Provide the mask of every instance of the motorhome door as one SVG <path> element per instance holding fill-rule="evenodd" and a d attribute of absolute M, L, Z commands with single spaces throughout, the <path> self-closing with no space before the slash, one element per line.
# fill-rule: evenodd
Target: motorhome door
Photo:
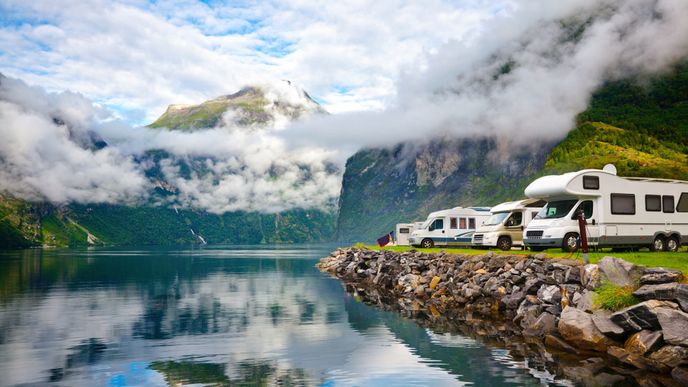
<path fill-rule="evenodd" d="M 440 242 L 440 244 L 447 235 L 445 230 L 446 224 L 446 219 L 442 218 L 435 218 L 428 228 L 429 233 L 431 238 L 436 242 L 434 243 Z"/>
<path fill-rule="evenodd" d="M 522 237 L 524 226 L 523 211 L 513 211 L 509 216 L 504 223 L 505 229 L 511 239 L 512 245 L 515 241 L 517 245 L 522 241 Z"/>
<path fill-rule="evenodd" d="M 588 239 L 588 243 L 591 245 L 597 245 L 599 240 L 600 232 L 600 228 L 597 219 L 599 218 L 598 214 L 598 210 L 596 205 L 596 201 L 590 200 L 583 200 L 576 208 L 572 214 L 572 219 L 578 219 L 578 213 L 582 209 L 586 220 L 586 232 Z"/>

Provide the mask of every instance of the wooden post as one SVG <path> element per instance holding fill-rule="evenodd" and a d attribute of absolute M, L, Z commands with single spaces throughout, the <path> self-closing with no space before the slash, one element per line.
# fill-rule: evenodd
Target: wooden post
<path fill-rule="evenodd" d="M 578 213 L 579 234 L 580 236 L 580 247 L 582 248 L 583 256 L 585 264 L 589 264 L 588 249 L 587 237 L 586 230 L 586 222 L 584 212 L 582 209 Z"/>

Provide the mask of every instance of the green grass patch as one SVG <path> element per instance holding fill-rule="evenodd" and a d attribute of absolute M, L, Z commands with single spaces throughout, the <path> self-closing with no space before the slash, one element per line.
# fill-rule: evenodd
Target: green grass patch
<path fill-rule="evenodd" d="M 595 290 L 594 304 L 596 307 L 612 311 L 616 311 L 636 304 L 641 301 L 634 296 L 633 295 L 634 287 L 630 286 L 620 287 L 607 282 L 602 284 L 599 288 Z"/>

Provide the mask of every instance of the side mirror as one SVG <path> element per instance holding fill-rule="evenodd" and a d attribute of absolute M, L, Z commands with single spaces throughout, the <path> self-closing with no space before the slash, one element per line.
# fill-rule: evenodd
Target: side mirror
<path fill-rule="evenodd" d="M 594 226 L 596 223 L 594 219 L 592 219 L 592 225 Z"/>
<path fill-rule="evenodd" d="M 522 232 L 524 230 L 524 226 L 522 226 L 520 228 Z"/>

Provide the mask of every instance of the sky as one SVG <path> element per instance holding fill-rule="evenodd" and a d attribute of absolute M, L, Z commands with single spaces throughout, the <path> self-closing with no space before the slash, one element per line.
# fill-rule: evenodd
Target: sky
<path fill-rule="evenodd" d="M 439 139 L 490 137 L 498 144 L 494 154 L 486 155 L 508 163 L 510 150 L 562 139 L 575 125 L 576 116 L 586 108 L 594 91 L 609 81 L 631 77 L 642 80 L 669 71 L 675 63 L 688 58 L 688 0 L 581 0 L 427 1 L 422 4 L 398 1 L 306 2 L 214 3 L 176 2 L 22 1 L 0 0 L 0 87 L 0 189 L 26 199 L 62 204 L 71 202 L 135 204 L 151 200 L 151 189 L 168 183 L 174 192 L 159 203 L 220 213 L 243 210 L 273 213 L 296 208 L 332 209 L 337 203 L 346 159 L 362 148 L 424 143 Z M 312 114 L 283 126 L 286 116 L 255 131 L 239 127 L 228 112 L 218 126 L 188 133 L 140 126 L 153 121 L 172 103 L 196 103 L 235 91 L 247 84 L 264 84 L 269 95 L 293 97 L 269 103 L 273 109 L 281 103 L 298 103 L 305 90 L 333 114 Z M 163 149 L 170 155 L 155 165 L 146 152 Z M 184 172 L 183 163 L 197 166 L 190 175 Z M 100 139 L 109 145 L 101 149 L 92 145 Z M 161 176 L 151 179 L 149 171 L 158 169 Z"/>
<path fill-rule="evenodd" d="M 172 103 L 198 103 L 217 96 L 234 92 L 244 85 L 264 81 L 288 79 L 304 88 L 331 113 L 382 110 L 392 102 L 397 92 L 395 84 L 403 71 L 419 71 L 425 64 L 424 57 L 448 41 L 469 39 L 479 33 L 485 21 L 514 8 L 512 1 L 484 1 L 480 0 L 407 2 L 394 0 L 333 2 L 301 1 L 222 2 L 218 1 L 101 1 L 1 0 L 0 5 L 0 72 L 53 91 L 73 90 L 112 110 L 131 125 L 149 124 Z"/>

